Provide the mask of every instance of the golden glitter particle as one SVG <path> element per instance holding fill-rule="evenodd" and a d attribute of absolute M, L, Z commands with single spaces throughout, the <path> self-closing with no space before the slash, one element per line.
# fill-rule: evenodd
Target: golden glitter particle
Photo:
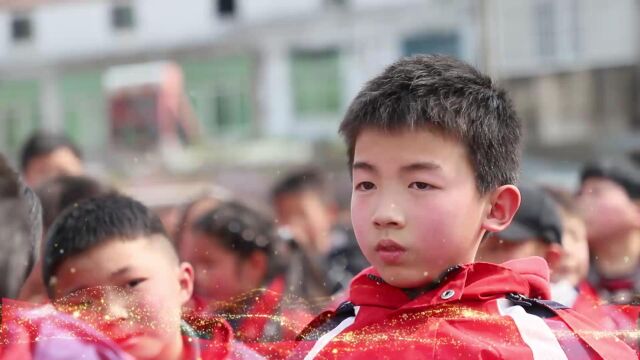
<path fill-rule="evenodd" d="M 76 310 L 76 311 L 73 312 L 72 315 L 74 318 L 78 318 L 80 316 L 80 312 Z"/>

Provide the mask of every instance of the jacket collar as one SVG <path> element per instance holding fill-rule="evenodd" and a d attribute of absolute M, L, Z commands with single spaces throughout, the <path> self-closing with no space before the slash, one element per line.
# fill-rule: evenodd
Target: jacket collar
<path fill-rule="evenodd" d="M 390 309 L 424 307 L 461 300 L 476 301 L 500 298 L 509 293 L 517 293 L 525 296 L 546 299 L 550 299 L 549 278 L 549 271 L 545 260 L 539 257 L 532 257 L 507 262 L 499 265 L 481 262 L 455 266 L 448 269 L 434 281 L 419 289 L 403 289 L 395 287 L 385 282 L 377 271 L 371 267 L 363 271 L 353 279 L 350 288 L 350 301 L 356 305 L 380 307 Z"/>

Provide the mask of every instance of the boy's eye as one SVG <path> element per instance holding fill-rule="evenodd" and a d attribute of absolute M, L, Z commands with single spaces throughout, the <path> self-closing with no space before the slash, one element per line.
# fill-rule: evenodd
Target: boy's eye
<path fill-rule="evenodd" d="M 409 185 L 410 188 L 418 190 L 428 190 L 432 188 L 432 186 L 427 183 L 423 182 L 414 182 Z"/>
<path fill-rule="evenodd" d="M 372 182 L 364 181 L 366 182 L 362 182 L 356 185 L 356 190 L 367 191 L 372 190 L 375 188 L 375 184 L 372 183 Z"/>
<path fill-rule="evenodd" d="M 145 281 L 146 279 L 141 278 L 139 279 L 135 279 L 128 282 L 127 285 L 128 288 L 134 288 L 140 284 L 141 283 Z"/>

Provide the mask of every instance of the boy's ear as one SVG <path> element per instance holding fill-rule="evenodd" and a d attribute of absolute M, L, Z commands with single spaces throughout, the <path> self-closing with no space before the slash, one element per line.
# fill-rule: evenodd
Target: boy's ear
<path fill-rule="evenodd" d="M 182 262 L 179 266 L 179 272 L 178 277 L 180 288 L 180 296 L 182 305 L 186 304 L 191 298 L 193 293 L 194 279 L 194 270 L 191 264 L 186 262 Z"/>
<path fill-rule="evenodd" d="M 551 271 L 554 271 L 560 263 L 562 259 L 563 254 L 563 249 L 561 245 L 553 243 L 547 246 L 544 257 L 548 264 Z"/>
<path fill-rule="evenodd" d="M 489 232 L 499 232 L 505 229 L 511 222 L 520 205 L 521 199 L 520 193 L 517 187 L 513 185 L 503 185 L 492 192 L 489 196 L 490 206 L 482 224 L 482 228 Z"/>

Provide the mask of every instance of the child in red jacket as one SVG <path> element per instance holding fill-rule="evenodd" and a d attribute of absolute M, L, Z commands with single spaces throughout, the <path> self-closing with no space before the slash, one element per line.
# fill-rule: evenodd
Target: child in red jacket
<path fill-rule="evenodd" d="M 595 324 L 558 304 L 549 301 L 548 269 L 543 259 L 530 258 L 501 265 L 474 262 L 478 246 L 487 233 L 501 231 L 508 226 L 520 203 L 520 194 L 515 185 L 519 167 L 520 125 L 507 94 L 495 87 L 490 79 L 465 63 L 445 56 L 418 56 L 398 61 L 368 83 L 352 102 L 341 125 L 341 132 L 346 139 L 353 182 L 351 209 L 354 229 L 360 248 L 372 266 L 353 280 L 348 301 L 335 311 L 322 314 L 303 331 L 292 358 L 319 359 L 370 359 L 374 358 L 419 359 L 503 359 L 507 358 L 534 359 L 636 358 L 634 352 L 615 336 L 599 333 Z"/>
<path fill-rule="evenodd" d="M 490 237 L 483 242 L 479 249 L 476 260 L 500 263 L 525 257 L 538 256 L 547 260 L 551 273 L 551 299 L 569 307 L 598 324 L 600 329 L 618 333 L 631 346 L 635 346 L 637 340 L 633 333 L 637 326 L 635 321 L 631 321 L 623 312 L 611 305 L 604 304 L 586 280 L 589 264 L 588 248 L 585 225 L 579 215 L 575 201 L 571 195 L 556 189 L 545 189 L 533 186 L 520 186 L 522 200 L 521 205 L 512 222 L 507 229 Z"/>
<path fill-rule="evenodd" d="M 186 319 L 181 309 L 191 297 L 193 286 L 193 269 L 189 263 L 179 261 L 176 251 L 168 237 L 159 218 L 139 202 L 121 195 L 106 195 L 81 202 L 61 215 L 49 230 L 43 258 L 43 278 L 47 293 L 57 309 L 87 323 L 114 342 L 120 349 L 137 359 L 163 359 L 172 360 L 195 359 L 259 358 L 257 354 L 232 340 L 232 331 L 224 320 L 212 318 L 194 319 L 190 317 Z M 80 359 L 84 354 L 80 352 L 75 356 Z"/>
<path fill-rule="evenodd" d="M 179 251 L 181 258 L 194 266 L 195 278 L 192 308 L 201 314 L 213 314 L 227 320 L 234 330 L 236 339 L 254 345 L 261 342 L 268 343 L 284 340 L 293 340 L 298 333 L 312 317 L 304 302 L 289 291 L 290 285 L 286 276 L 287 258 L 283 241 L 278 237 L 272 221 L 257 211 L 239 202 L 229 201 L 218 203 L 216 208 L 197 218 L 188 230 L 191 238 L 189 244 L 180 244 Z"/>

